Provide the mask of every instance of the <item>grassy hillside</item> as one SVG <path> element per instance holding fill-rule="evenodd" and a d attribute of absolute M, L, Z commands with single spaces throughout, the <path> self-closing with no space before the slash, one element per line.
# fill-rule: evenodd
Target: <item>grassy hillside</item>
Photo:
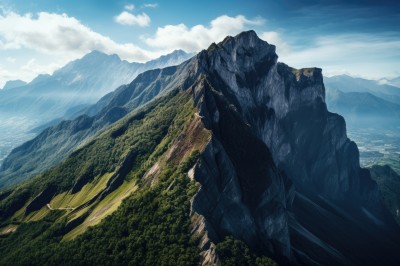
<path fill-rule="evenodd" d="M 158 245 L 170 249 L 169 245 L 163 242 L 168 235 L 180 238 L 177 231 L 186 236 L 190 236 L 188 229 L 190 219 L 185 219 L 189 214 L 189 200 L 196 188 L 182 172 L 189 170 L 180 167 L 192 154 L 196 154 L 208 142 L 209 134 L 205 129 L 198 129 L 197 140 L 185 138 L 194 141 L 186 145 L 187 149 L 179 157 L 175 156 L 174 160 L 167 158 L 166 154 L 174 145 L 178 136 L 183 134 L 193 123 L 200 124 L 196 119 L 192 100 L 188 94 L 174 92 L 167 97 L 157 101 L 128 117 L 111 128 L 86 146 L 72 154 L 65 162 L 15 189 L 11 192 L 3 192 L 1 204 L 2 232 L 1 245 L 2 262 L 6 264 L 20 258 L 20 254 L 29 254 L 22 263 L 32 261 L 39 263 L 48 261 L 50 254 L 54 254 L 54 261 L 70 260 L 71 256 L 59 254 L 67 254 L 69 250 L 80 253 L 76 249 L 89 244 L 88 239 L 95 239 L 96 244 L 107 250 L 111 243 L 120 242 L 121 236 L 117 233 L 119 228 L 124 231 L 131 230 L 130 237 L 139 238 L 137 234 L 143 235 L 145 241 L 151 239 L 155 244 L 157 236 L 163 238 Z M 176 252 L 185 255 L 183 251 L 194 247 L 195 243 L 191 244 L 184 238 L 169 242 L 180 247 Z M 93 249 L 93 258 L 88 257 L 84 251 L 86 261 L 101 258 L 102 250 Z M 160 167 L 157 176 L 145 173 L 156 164 Z M 133 220 L 139 218 L 140 230 L 132 230 Z M 89 226 L 101 223 L 98 229 L 88 231 Z M 163 192 L 174 180 L 174 185 L 167 191 Z M 192 254 L 188 258 L 194 261 L 197 257 Z M 87 231 L 86 237 L 76 237 Z M 57 245 L 62 240 L 69 244 Z M 16 232 L 10 234 L 10 225 Z M 65 241 L 76 238 L 76 241 Z M 150 232 L 147 237 L 145 230 Z M 154 229 L 149 223 L 154 223 Z M 143 263 L 146 258 L 140 258 Z M 91 249 L 85 246 L 86 251 Z M 158 229 L 162 231 L 155 233 Z M 109 234 L 103 232 L 108 230 Z"/>
<path fill-rule="evenodd" d="M 400 225 L 400 177 L 391 167 L 387 165 L 383 166 L 379 165 L 375 165 L 370 168 L 372 178 L 376 181 L 382 194 L 384 198 L 385 203 L 387 207 L 399 225 Z"/>

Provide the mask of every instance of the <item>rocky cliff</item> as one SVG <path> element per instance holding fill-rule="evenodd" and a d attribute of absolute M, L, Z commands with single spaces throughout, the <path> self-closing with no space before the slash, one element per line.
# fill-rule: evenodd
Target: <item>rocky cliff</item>
<path fill-rule="evenodd" d="M 234 37 L 229 37 L 219 44 L 214 44 L 198 55 L 199 66 L 205 74 L 193 90 L 200 114 L 206 127 L 213 131 L 213 137 L 195 171 L 195 178 L 203 185 L 193 202 L 193 209 L 206 218 L 210 239 L 217 241 L 229 233 L 243 240 L 251 246 L 282 257 L 294 263 L 305 264 L 374 264 L 384 261 L 390 264 L 397 263 L 400 259 L 395 250 L 400 244 L 400 232 L 384 206 L 376 184 L 371 179 L 368 171 L 360 168 L 357 145 L 347 138 L 345 121 L 341 116 L 328 112 L 325 103 L 325 92 L 321 68 L 294 69 L 282 63 L 278 63 L 275 47 L 260 40 L 251 30 Z"/>

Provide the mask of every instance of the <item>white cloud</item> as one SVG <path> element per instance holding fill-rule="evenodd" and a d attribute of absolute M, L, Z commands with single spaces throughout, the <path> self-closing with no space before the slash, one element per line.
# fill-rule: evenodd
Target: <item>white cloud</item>
<path fill-rule="evenodd" d="M 61 67 L 61 65 L 55 63 L 51 64 L 45 65 L 38 64 L 36 59 L 35 58 L 31 58 L 26 64 L 21 67 L 22 72 L 26 72 L 26 75 L 33 77 L 34 77 L 40 74 L 52 74 L 54 71 L 55 70 Z"/>
<path fill-rule="evenodd" d="M 270 31 L 268 32 L 263 32 L 258 36 L 262 39 L 270 44 L 272 44 L 276 46 L 276 48 L 278 56 L 283 56 L 289 53 L 290 52 L 290 48 L 288 44 L 283 40 L 278 32 Z"/>
<path fill-rule="evenodd" d="M 315 66 L 323 68 L 324 75 L 330 76 L 340 74 L 348 74 L 373 79 L 394 74 L 394 71 L 399 68 L 400 53 L 398 49 L 400 42 L 399 40 L 387 38 L 383 35 L 381 36 L 365 34 L 343 34 L 341 35 L 321 36 L 314 39 L 308 45 L 300 47 L 294 46 L 288 47 L 287 52 L 280 57 L 281 61 L 298 68 Z"/>
<path fill-rule="evenodd" d="M 159 55 L 158 53 L 153 53 L 140 48 L 130 43 L 119 44 L 105 36 L 93 31 L 78 20 L 65 14 L 60 14 L 41 12 L 34 16 L 31 14 L 20 15 L 13 12 L 9 12 L 0 16 L 0 49 L 20 49 L 27 48 L 38 52 L 63 58 L 65 62 L 80 57 L 93 50 L 98 50 L 110 54 L 118 54 L 121 58 L 132 61 L 144 62 Z"/>
<path fill-rule="evenodd" d="M 6 60 L 7 62 L 11 63 L 15 63 L 16 62 L 16 58 L 11 57 L 7 57 Z"/>
<path fill-rule="evenodd" d="M 144 4 L 143 7 L 146 8 L 154 8 L 158 7 L 158 4 L 156 3 L 147 3 L 149 4 Z"/>
<path fill-rule="evenodd" d="M 145 13 L 137 14 L 139 15 L 134 15 L 126 11 L 124 11 L 119 14 L 119 15 L 115 17 L 115 21 L 120 24 L 123 25 L 137 25 L 141 27 L 145 27 L 150 25 L 151 20 L 149 16 Z"/>
<path fill-rule="evenodd" d="M 211 21 L 210 26 L 208 27 L 201 25 L 197 25 L 189 28 L 184 24 L 172 25 L 168 25 L 158 28 L 154 36 L 146 38 L 144 36 L 143 39 L 149 46 L 157 48 L 170 50 L 177 49 L 182 49 L 189 52 L 196 52 L 208 47 L 213 42 L 218 42 L 223 40 L 228 35 L 234 35 L 239 33 L 244 30 L 249 26 L 261 25 L 266 21 L 262 18 L 248 19 L 241 15 L 234 17 L 230 17 L 226 15 L 223 15 Z"/>
<path fill-rule="evenodd" d="M 131 11 L 134 10 L 135 6 L 132 4 L 127 4 L 129 5 L 125 5 L 124 9 Z"/>
<path fill-rule="evenodd" d="M 0 66 L 0 88 L 4 88 L 3 87 L 8 80 L 16 79 L 15 75 L 8 70 L 6 69 L 1 65 Z"/>
<path fill-rule="evenodd" d="M 52 74 L 56 69 L 60 68 L 63 64 L 59 64 L 55 63 L 45 64 L 38 62 L 36 58 L 31 58 L 23 65 L 12 71 L 6 69 L 0 65 L 0 88 L 2 88 L 7 81 L 11 80 L 22 79 L 20 80 L 30 81 L 36 77 L 40 74 Z"/>

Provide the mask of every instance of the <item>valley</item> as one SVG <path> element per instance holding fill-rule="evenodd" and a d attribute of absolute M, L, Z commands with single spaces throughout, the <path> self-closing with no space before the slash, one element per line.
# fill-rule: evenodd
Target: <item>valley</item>
<path fill-rule="evenodd" d="M 28 131 L 37 125 L 37 124 L 34 120 L 19 116 L 9 117 L 0 116 L 0 166 L 4 160 L 11 151 L 13 149 L 17 147 L 36 136 L 36 134 Z"/>
<path fill-rule="evenodd" d="M 388 165 L 400 175 L 400 128 L 394 129 L 361 128 L 352 127 L 350 124 L 347 130 L 348 136 L 351 140 L 355 141 L 360 152 L 360 163 L 362 167 L 370 167 L 374 165 Z"/>

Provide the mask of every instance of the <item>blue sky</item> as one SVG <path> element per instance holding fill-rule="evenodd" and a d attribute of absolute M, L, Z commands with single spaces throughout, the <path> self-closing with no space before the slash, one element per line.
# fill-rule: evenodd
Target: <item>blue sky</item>
<path fill-rule="evenodd" d="M 70 61 L 81 57 L 92 50 L 99 50 L 109 54 L 117 53 L 121 58 L 131 61 L 143 62 L 180 48 L 189 52 L 197 52 L 214 42 L 220 41 L 227 35 L 234 35 L 244 30 L 254 29 L 261 38 L 277 46 L 279 60 L 297 68 L 315 66 L 322 67 L 325 75 L 346 74 L 374 79 L 389 77 L 400 76 L 400 1 L 343 0 L 272 0 L 254 1 L 250 0 L 188 1 L 179 0 L 173 1 L 63 0 L 0 0 L 0 88 L 9 79 L 21 79 L 29 81 L 40 73 L 50 73 Z"/>

